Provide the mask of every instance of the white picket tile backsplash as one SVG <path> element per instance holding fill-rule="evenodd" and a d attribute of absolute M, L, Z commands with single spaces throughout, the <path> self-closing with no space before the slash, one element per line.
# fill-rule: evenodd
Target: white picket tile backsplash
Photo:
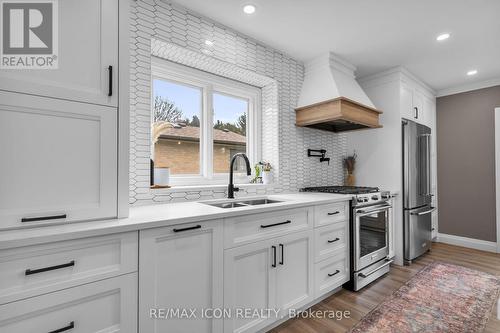
<path fill-rule="evenodd" d="M 131 111 L 130 128 L 130 203 L 134 205 L 220 198 L 226 194 L 224 189 L 177 191 L 149 190 L 150 129 L 151 56 L 153 40 L 172 44 L 203 55 L 202 59 L 207 56 L 241 68 L 247 73 L 252 70 L 260 77 L 265 76 L 277 83 L 278 94 L 272 89 L 263 89 L 263 105 L 269 106 L 263 113 L 263 146 L 267 147 L 262 156 L 276 157 L 279 173 L 278 182 L 272 186 L 263 188 L 248 188 L 239 193 L 239 196 L 276 193 L 287 191 L 294 191 L 305 186 L 334 185 L 342 184 L 343 180 L 342 158 L 347 152 L 346 135 L 310 129 L 295 127 L 295 109 L 304 75 L 303 64 L 280 52 L 218 23 L 169 2 L 158 0 L 139 0 L 131 2 L 131 37 L 130 44 L 131 60 L 130 69 L 131 73 L 130 96 Z M 322 163 L 316 158 L 307 158 L 307 148 L 318 149 L 326 149 L 331 160 L 329 165 Z M 213 45 L 207 47 L 205 40 L 213 41 Z"/>

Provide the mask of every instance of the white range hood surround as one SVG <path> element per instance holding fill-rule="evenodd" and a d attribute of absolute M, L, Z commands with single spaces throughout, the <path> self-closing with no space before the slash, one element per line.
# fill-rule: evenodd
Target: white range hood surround
<path fill-rule="evenodd" d="M 305 64 L 305 75 L 298 103 L 298 108 L 307 106 L 343 97 L 368 107 L 374 108 L 374 105 L 357 82 L 354 73 L 356 69 L 353 65 L 331 52 L 330 52 L 310 61 Z"/>

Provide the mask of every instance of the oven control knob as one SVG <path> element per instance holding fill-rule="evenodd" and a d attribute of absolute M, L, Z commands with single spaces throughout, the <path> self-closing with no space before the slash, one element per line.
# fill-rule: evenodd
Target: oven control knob
<path fill-rule="evenodd" d="M 370 200 L 368 198 L 364 198 L 364 202 L 368 202 Z"/>
<path fill-rule="evenodd" d="M 389 199 L 390 197 L 391 196 L 387 194 L 383 194 L 381 195 L 382 199 Z"/>
<path fill-rule="evenodd" d="M 373 200 L 379 200 L 379 197 L 375 195 L 370 198 Z"/>
<path fill-rule="evenodd" d="M 361 203 L 362 201 L 363 203 L 363 198 L 357 198 L 357 202 Z"/>

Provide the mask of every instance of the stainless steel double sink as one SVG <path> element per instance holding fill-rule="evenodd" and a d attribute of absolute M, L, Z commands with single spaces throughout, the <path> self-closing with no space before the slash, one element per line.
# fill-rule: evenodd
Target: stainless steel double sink
<path fill-rule="evenodd" d="M 283 202 L 283 201 L 274 200 L 266 198 L 261 198 L 263 199 L 252 199 L 244 200 L 232 201 L 234 200 L 221 202 L 212 203 L 208 202 L 204 204 L 216 207 L 228 209 L 226 208 L 233 208 L 244 207 L 249 206 L 264 205 Z"/>

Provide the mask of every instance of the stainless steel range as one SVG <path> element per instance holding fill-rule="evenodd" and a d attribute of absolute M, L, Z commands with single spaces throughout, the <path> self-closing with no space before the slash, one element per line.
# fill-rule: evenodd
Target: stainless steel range
<path fill-rule="evenodd" d="M 392 207 L 389 202 L 391 197 L 389 192 L 384 192 L 375 187 L 333 186 L 325 187 L 311 187 L 302 189 L 302 191 L 344 194 L 350 194 L 354 196 L 351 201 L 350 228 L 350 251 L 351 255 L 350 264 L 350 281 L 343 286 L 346 288 L 357 291 L 388 272 L 392 261 L 389 257 L 389 230 L 391 227 L 391 211 Z"/>

